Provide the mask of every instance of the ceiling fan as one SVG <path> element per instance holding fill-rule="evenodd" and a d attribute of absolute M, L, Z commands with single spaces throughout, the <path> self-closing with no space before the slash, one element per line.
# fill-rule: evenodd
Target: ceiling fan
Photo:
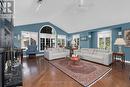
<path fill-rule="evenodd" d="M 36 12 L 39 11 L 40 7 L 41 7 L 43 2 L 45 2 L 45 0 L 37 0 L 37 4 L 38 4 L 36 8 Z M 86 5 L 84 3 L 86 2 L 83 0 L 79 0 L 79 5 L 77 6 L 81 7 L 84 7 Z"/>
<path fill-rule="evenodd" d="M 84 4 L 84 0 L 80 0 L 79 5 L 79 7 L 82 7 Z"/>
<path fill-rule="evenodd" d="M 37 0 L 38 7 L 37 5 L 36 11 L 38 11 L 40 8 L 42 4 L 42 2 L 45 0 Z"/>
<path fill-rule="evenodd" d="M 42 0 L 38 0 L 38 2 L 44 1 Z"/>
<path fill-rule="evenodd" d="M 79 8 L 83 8 L 84 9 L 89 8 L 94 6 L 93 0 L 78 0 L 78 6 Z"/>

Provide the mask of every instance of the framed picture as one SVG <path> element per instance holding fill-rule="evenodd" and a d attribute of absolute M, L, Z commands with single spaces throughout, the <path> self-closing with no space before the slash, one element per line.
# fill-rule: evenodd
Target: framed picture
<path fill-rule="evenodd" d="M 124 32 L 124 36 L 126 43 L 126 47 L 130 47 L 130 28 L 129 30 L 125 30 Z"/>

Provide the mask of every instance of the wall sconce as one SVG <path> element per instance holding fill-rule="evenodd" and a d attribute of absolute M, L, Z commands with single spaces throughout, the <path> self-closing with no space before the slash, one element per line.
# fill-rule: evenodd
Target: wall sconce
<path fill-rule="evenodd" d="M 91 35 L 88 35 L 88 38 L 91 38 Z"/>
<path fill-rule="evenodd" d="M 118 31 L 118 35 L 121 36 L 122 34 L 121 30 L 119 33 Z"/>
<path fill-rule="evenodd" d="M 20 40 L 20 36 L 19 33 L 17 37 L 18 41 Z"/>
<path fill-rule="evenodd" d="M 17 36 L 14 36 L 15 39 L 17 39 Z"/>

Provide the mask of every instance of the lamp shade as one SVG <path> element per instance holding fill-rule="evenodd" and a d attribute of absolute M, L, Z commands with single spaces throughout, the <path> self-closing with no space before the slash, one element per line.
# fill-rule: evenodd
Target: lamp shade
<path fill-rule="evenodd" d="M 124 39 L 122 38 L 117 38 L 115 41 L 114 45 L 126 45 L 126 43 Z"/>

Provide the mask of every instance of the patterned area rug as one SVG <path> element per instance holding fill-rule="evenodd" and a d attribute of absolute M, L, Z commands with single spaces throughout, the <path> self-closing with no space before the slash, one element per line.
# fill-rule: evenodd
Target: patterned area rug
<path fill-rule="evenodd" d="M 103 76 L 109 72 L 110 70 L 111 72 L 111 68 L 105 66 L 90 62 L 82 60 L 79 61 L 81 62 L 74 64 L 76 63 L 71 62 L 73 61 L 68 61 L 64 59 L 57 59 L 59 60 L 54 60 L 50 61 L 50 63 L 62 71 L 66 74 L 68 75 L 72 78 L 78 82 L 82 85 L 86 87 L 90 86 L 98 80 Z"/>

